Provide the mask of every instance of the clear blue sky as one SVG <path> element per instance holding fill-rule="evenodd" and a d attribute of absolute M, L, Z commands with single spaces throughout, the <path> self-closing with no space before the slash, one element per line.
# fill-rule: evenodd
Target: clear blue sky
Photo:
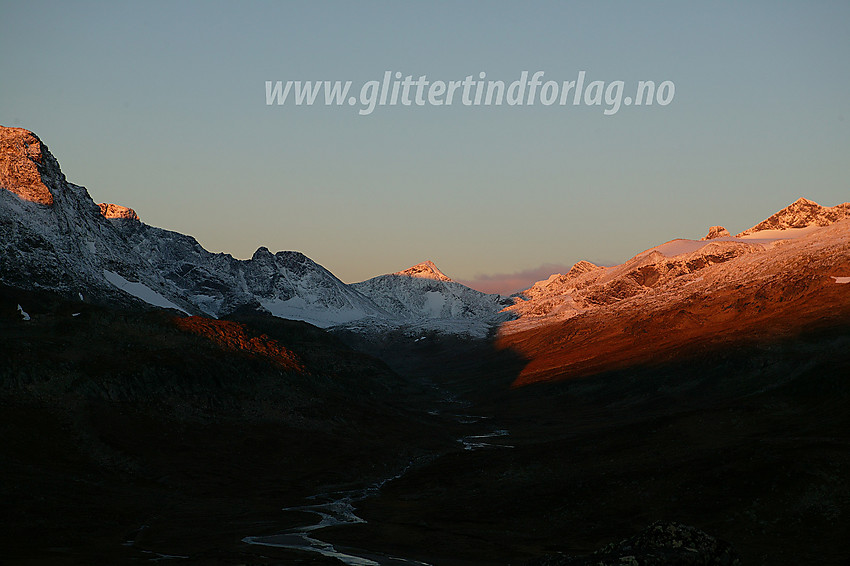
<path fill-rule="evenodd" d="M 676 237 L 700 238 L 713 223 L 740 232 L 803 195 L 828 206 L 850 200 L 850 3 L 846 2 L 687 2 L 483 3 L 409 2 L 158 2 L 27 2 L 0 2 L 0 124 L 33 129 L 58 158 L 68 179 L 86 186 L 94 199 L 133 207 L 146 223 L 194 235 L 208 249 L 248 258 L 257 247 L 302 251 L 350 283 L 430 259 L 457 280 L 534 270 L 545 264 L 567 266 L 580 259 L 616 264 L 649 247 Z M 639 80 L 674 81 L 676 98 L 667 107 L 624 107 L 613 117 L 589 106 L 477 107 L 378 107 L 371 116 L 359 116 L 356 107 L 265 106 L 265 80 L 352 80 L 357 91 L 363 82 L 381 79 L 386 69 L 448 82 L 486 71 L 488 79 L 514 81 L 524 71 L 544 70 L 547 80 L 574 80 L 581 69 L 593 80 L 624 80 L 627 95 Z"/>

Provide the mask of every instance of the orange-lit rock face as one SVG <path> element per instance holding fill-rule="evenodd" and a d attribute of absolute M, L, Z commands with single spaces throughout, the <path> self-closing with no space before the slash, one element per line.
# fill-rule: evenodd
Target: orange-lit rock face
<path fill-rule="evenodd" d="M 138 216 L 134 210 L 130 208 L 110 203 L 100 203 L 99 205 L 101 213 L 106 219 L 124 219 L 139 220 Z"/>
<path fill-rule="evenodd" d="M 730 236 L 730 233 L 722 226 L 711 226 L 707 235 L 701 239 L 702 241 L 714 239 L 724 237 Z"/>
<path fill-rule="evenodd" d="M 209 319 L 197 316 L 182 317 L 172 319 L 178 329 L 198 335 L 208 339 L 223 350 L 238 352 L 273 363 L 284 369 L 302 373 L 306 373 L 304 366 L 295 354 L 277 341 L 263 334 L 253 335 L 244 325 L 235 322 Z"/>
<path fill-rule="evenodd" d="M 42 146 L 40 140 L 30 131 L 20 128 L 12 128 L 0 127 L 0 186 L 26 200 L 45 205 L 53 205 L 53 196 L 48 188 L 44 183 L 39 168 L 43 163 Z"/>

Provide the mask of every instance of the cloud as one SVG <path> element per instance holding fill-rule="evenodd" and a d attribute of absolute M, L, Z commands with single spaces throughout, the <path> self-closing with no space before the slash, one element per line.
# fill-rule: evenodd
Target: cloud
<path fill-rule="evenodd" d="M 551 275 L 557 273 L 567 273 L 572 265 L 547 263 L 537 267 L 513 273 L 479 274 L 472 280 L 458 280 L 458 282 L 480 291 L 488 293 L 500 293 L 504 295 L 508 295 L 518 291 L 526 289 L 538 281 L 547 279 Z"/>

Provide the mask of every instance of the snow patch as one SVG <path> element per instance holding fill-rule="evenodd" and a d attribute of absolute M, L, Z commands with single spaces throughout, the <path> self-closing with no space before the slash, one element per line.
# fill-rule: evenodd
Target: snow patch
<path fill-rule="evenodd" d="M 286 319 L 303 321 L 322 328 L 326 328 L 336 325 L 346 323 L 363 318 L 367 313 L 358 309 L 335 309 L 324 306 L 314 306 L 301 297 L 294 297 L 287 300 L 270 300 L 260 301 L 261 306 L 274 316 Z"/>
<path fill-rule="evenodd" d="M 835 276 L 831 276 L 835 281 L 835 283 L 840 284 L 846 284 L 850 283 L 850 277 L 846 276 L 839 277 Z"/>
<path fill-rule="evenodd" d="M 439 318 L 446 300 L 445 296 L 441 293 L 437 291 L 429 291 L 425 293 L 424 311 L 425 310 L 430 318 Z"/>
<path fill-rule="evenodd" d="M 735 238 L 729 238 L 734 241 L 772 240 L 787 239 L 796 239 L 807 235 L 823 227 L 813 225 L 802 228 L 790 228 L 782 230 L 777 229 L 767 230 L 762 230 L 746 235 L 739 236 Z"/>
<path fill-rule="evenodd" d="M 773 244 L 781 240 L 794 240 L 808 235 L 821 227 L 815 226 L 782 230 L 764 230 L 748 235 L 732 237 L 727 236 L 705 240 L 675 239 L 647 250 L 636 257 L 639 257 L 657 251 L 666 257 L 674 257 L 679 255 L 693 253 L 707 245 L 719 242 L 735 242 L 766 245 Z"/>
<path fill-rule="evenodd" d="M 673 240 L 659 246 L 652 248 L 644 253 L 656 251 L 667 257 L 674 257 L 678 255 L 686 254 L 694 252 L 711 243 L 723 240 L 723 238 L 703 241 L 697 240 L 679 239 Z"/>
<path fill-rule="evenodd" d="M 155 291 L 143 284 L 138 282 L 131 282 L 127 280 L 119 274 L 104 269 L 104 277 L 114 286 L 125 292 L 138 298 L 147 303 L 158 307 L 175 309 L 188 314 L 185 310 L 175 304 Z"/>
<path fill-rule="evenodd" d="M 23 321 L 27 321 L 31 320 L 31 318 L 29 314 L 23 310 L 22 306 L 18 303 L 17 308 L 18 311 L 22 317 Z"/>

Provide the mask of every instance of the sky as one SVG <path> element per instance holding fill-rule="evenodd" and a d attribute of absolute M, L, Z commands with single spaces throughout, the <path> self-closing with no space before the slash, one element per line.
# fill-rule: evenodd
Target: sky
<path fill-rule="evenodd" d="M 717 223 L 736 233 L 755 224 L 802 196 L 829 206 L 850 200 L 850 56 L 850 2 L 833 2 L 211 2 L 0 2 L 0 124 L 32 129 L 57 157 L 68 180 L 86 187 L 94 200 L 133 207 L 145 223 L 193 235 L 207 249 L 248 259 L 258 247 L 303 252 L 349 283 L 432 260 L 449 276 L 488 291 L 513 291 L 584 260 L 611 266 L 672 238 L 700 238 Z M 366 116 L 359 97 L 366 82 L 382 80 L 386 71 L 429 81 L 500 80 L 507 85 L 541 70 L 545 81 L 603 81 L 600 92 L 623 80 L 621 98 L 635 95 L 638 81 L 671 82 L 674 95 L 648 105 L 613 106 L 584 92 L 577 105 L 568 104 L 464 105 L 459 90 L 453 104 L 378 105 Z M 356 105 L 267 103 L 266 81 L 351 81 Z"/>

